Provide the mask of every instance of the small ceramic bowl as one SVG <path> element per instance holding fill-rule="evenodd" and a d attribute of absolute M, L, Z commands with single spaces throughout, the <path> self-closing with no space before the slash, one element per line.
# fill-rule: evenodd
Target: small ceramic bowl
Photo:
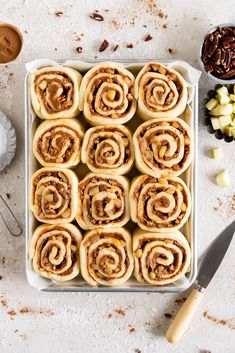
<path fill-rule="evenodd" d="M 0 65 L 5 65 L 13 62 L 18 58 L 22 51 L 23 45 L 23 36 L 21 32 L 17 27 L 13 25 L 8 23 L 0 22 L 0 26 L 3 27 L 3 26 L 6 27 L 10 28 L 18 35 L 20 42 L 20 49 L 16 57 L 13 59 L 6 62 L 0 62 Z"/>
<path fill-rule="evenodd" d="M 201 41 L 199 46 L 198 53 L 198 60 L 202 71 L 210 78 L 214 80 L 218 83 L 223 84 L 231 84 L 235 83 L 235 79 L 221 79 L 206 71 L 204 64 L 201 57 L 202 57 L 202 50 L 205 39 L 207 35 L 212 33 L 219 27 L 234 27 L 235 29 L 235 23 L 223 23 L 225 24 L 220 24 L 216 26 L 211 28 L 206 34 Z"/>

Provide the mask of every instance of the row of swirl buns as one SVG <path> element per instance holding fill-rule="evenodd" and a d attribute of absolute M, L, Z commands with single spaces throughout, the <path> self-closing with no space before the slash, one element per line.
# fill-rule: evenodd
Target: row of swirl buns
<path fill-rule="evenodd" d="M 188 167 L 192 161 L 193 153 L 193 138 L 191 130 L 188 124 L 179 118 L 160 118 L 150 120 L 140 125 L 135 132 L 133 138 L 129 129 L 122 125 L 104 125 L 91 128 L 87 130 L 84 138 L 84 130 L 81 124 L 75 119 L 58 119 L 46 121 L 39 125 L 34 136 L 33 147 L 34 154 L 41 165 L 46 166 L 69 167 L 73 167 L 77 165 L 81 159 L 88 167 L 92 172 L 123 175 L 129 172 L 135 160 L 136 166 L 140 172 L 157 177 L 171 175 L 177 176 L 183 173 Z"/>
<path fill-rule="evenodd" d="M 31 209 L 37 219 L 41 222 L 52 224 L 65 223 L 71 222 L 75 218 L 80 227 L 86 230 L 101 228 L 108 228 L 124 226 L 128 222 L 131 216 L 132 221 L 138 224 L 142 230 L 163 232 L 172 231 L 181 228 L 188 218 L 191 211 L 191 198 L 189 190 L 183 180 L 177 177 L 156 178 L 146 175 L 141 175 L 133 179 L 130 190 L 129 187 L 129 182 L 127 178 L 119 175 L 113 176 L 105 174 L 101 174 L 89 173 L 84 179 L 79 182 L 75 173 L 69 169 L 52 167 L 46 167 L 38 170 L 32 175 L 31 190 Z"/>
<path fill-rule="evenodd" d="M 148 233 L 140 230 L 135 232 L 133 236 L 133 242 L 129 232 L 124 228 L 101 229 L 100 228 L 87 232 L 82 240 L 81 234 L 77 227 L 71 224 L 65 224 L 49 225 L 45 224 L 39 226 L 35 231 L 32 238 L 30 249 L 30 255 L 34 270 L 40 275 L 58 282 L 63 282 L 73 279 L 78 275 L 80 270 L 83 277 L 89 284 L 94 285 L 114 286 L 124 284 L 130 277 L 134 270 L 134 275 L 139 282 L 160 286 L 174 282 L 185 275 L 190 263 L 190 249 L 187 241 L 183 234 L 178 231 L 164 234 L 156 233 Z"/>
<path fill-rule="evenodd" d="M 144 120 L 153 118 L 178 116 L 185 110 L 187 98 L 187 88 L 186 83 L 183 78 L 177 71 L 156 62 L 150 62 L 144 66 L 135 79 L 132 73 L 126 69 L 120 64 L 109 62 L 105 62 L 95 66 L 86 73 L 83 78 L 78 71 L 68 67 L 62 66 L 46 67 L 31 73 L 30 88 L 32 105 L 36 114 L 43 119 L 73 118 L 77 116 L 81 110 L 85 118 L 93 126 L 99 125 L 123 124 L 130 120 L 134 115 L 136 111 Z"/>

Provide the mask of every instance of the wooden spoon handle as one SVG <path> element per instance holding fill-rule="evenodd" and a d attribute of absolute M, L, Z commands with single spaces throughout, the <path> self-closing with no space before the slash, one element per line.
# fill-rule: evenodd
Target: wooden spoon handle
<path fill-rule="evenodd" d="M 175 343 L 179 341 L 184 333 L 192 318 L 202 297 L 203 293 L 203 288 L 199 286 L 196 286 L 191 292 L 189 296 L 177 314 L 167 331 L 166 336 L 167 340 L 172 343 Z"/>

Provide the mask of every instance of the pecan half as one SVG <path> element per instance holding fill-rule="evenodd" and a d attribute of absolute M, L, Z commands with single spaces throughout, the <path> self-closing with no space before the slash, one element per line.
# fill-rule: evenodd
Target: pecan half
<path fill-rule="evenodd" d="M 235 77 L 235 68 L 233 69 L 232 69 L 220 75 L 220 77 L 226 79 L 230 79 L 234 77 Z"/>
<path fill-rule="evenodd" d="M 220 65 L 221 63 L 221 49 L 217 48 L 215 51 L 215 52 L 213 56 L 213 60 L 216 65 Z"/>

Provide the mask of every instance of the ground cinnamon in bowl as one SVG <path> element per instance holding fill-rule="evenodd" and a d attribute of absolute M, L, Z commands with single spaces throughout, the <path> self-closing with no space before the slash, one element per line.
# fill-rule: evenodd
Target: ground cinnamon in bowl
<path fill-rule="evenodd" d="M 2 23 L 0 25 L 0 62 L 1 64 L 6 63 L 8 63 L 16 59 L 20 52 L 22 47 L 22 36 L 18 29 L 10 24 Z"/>

